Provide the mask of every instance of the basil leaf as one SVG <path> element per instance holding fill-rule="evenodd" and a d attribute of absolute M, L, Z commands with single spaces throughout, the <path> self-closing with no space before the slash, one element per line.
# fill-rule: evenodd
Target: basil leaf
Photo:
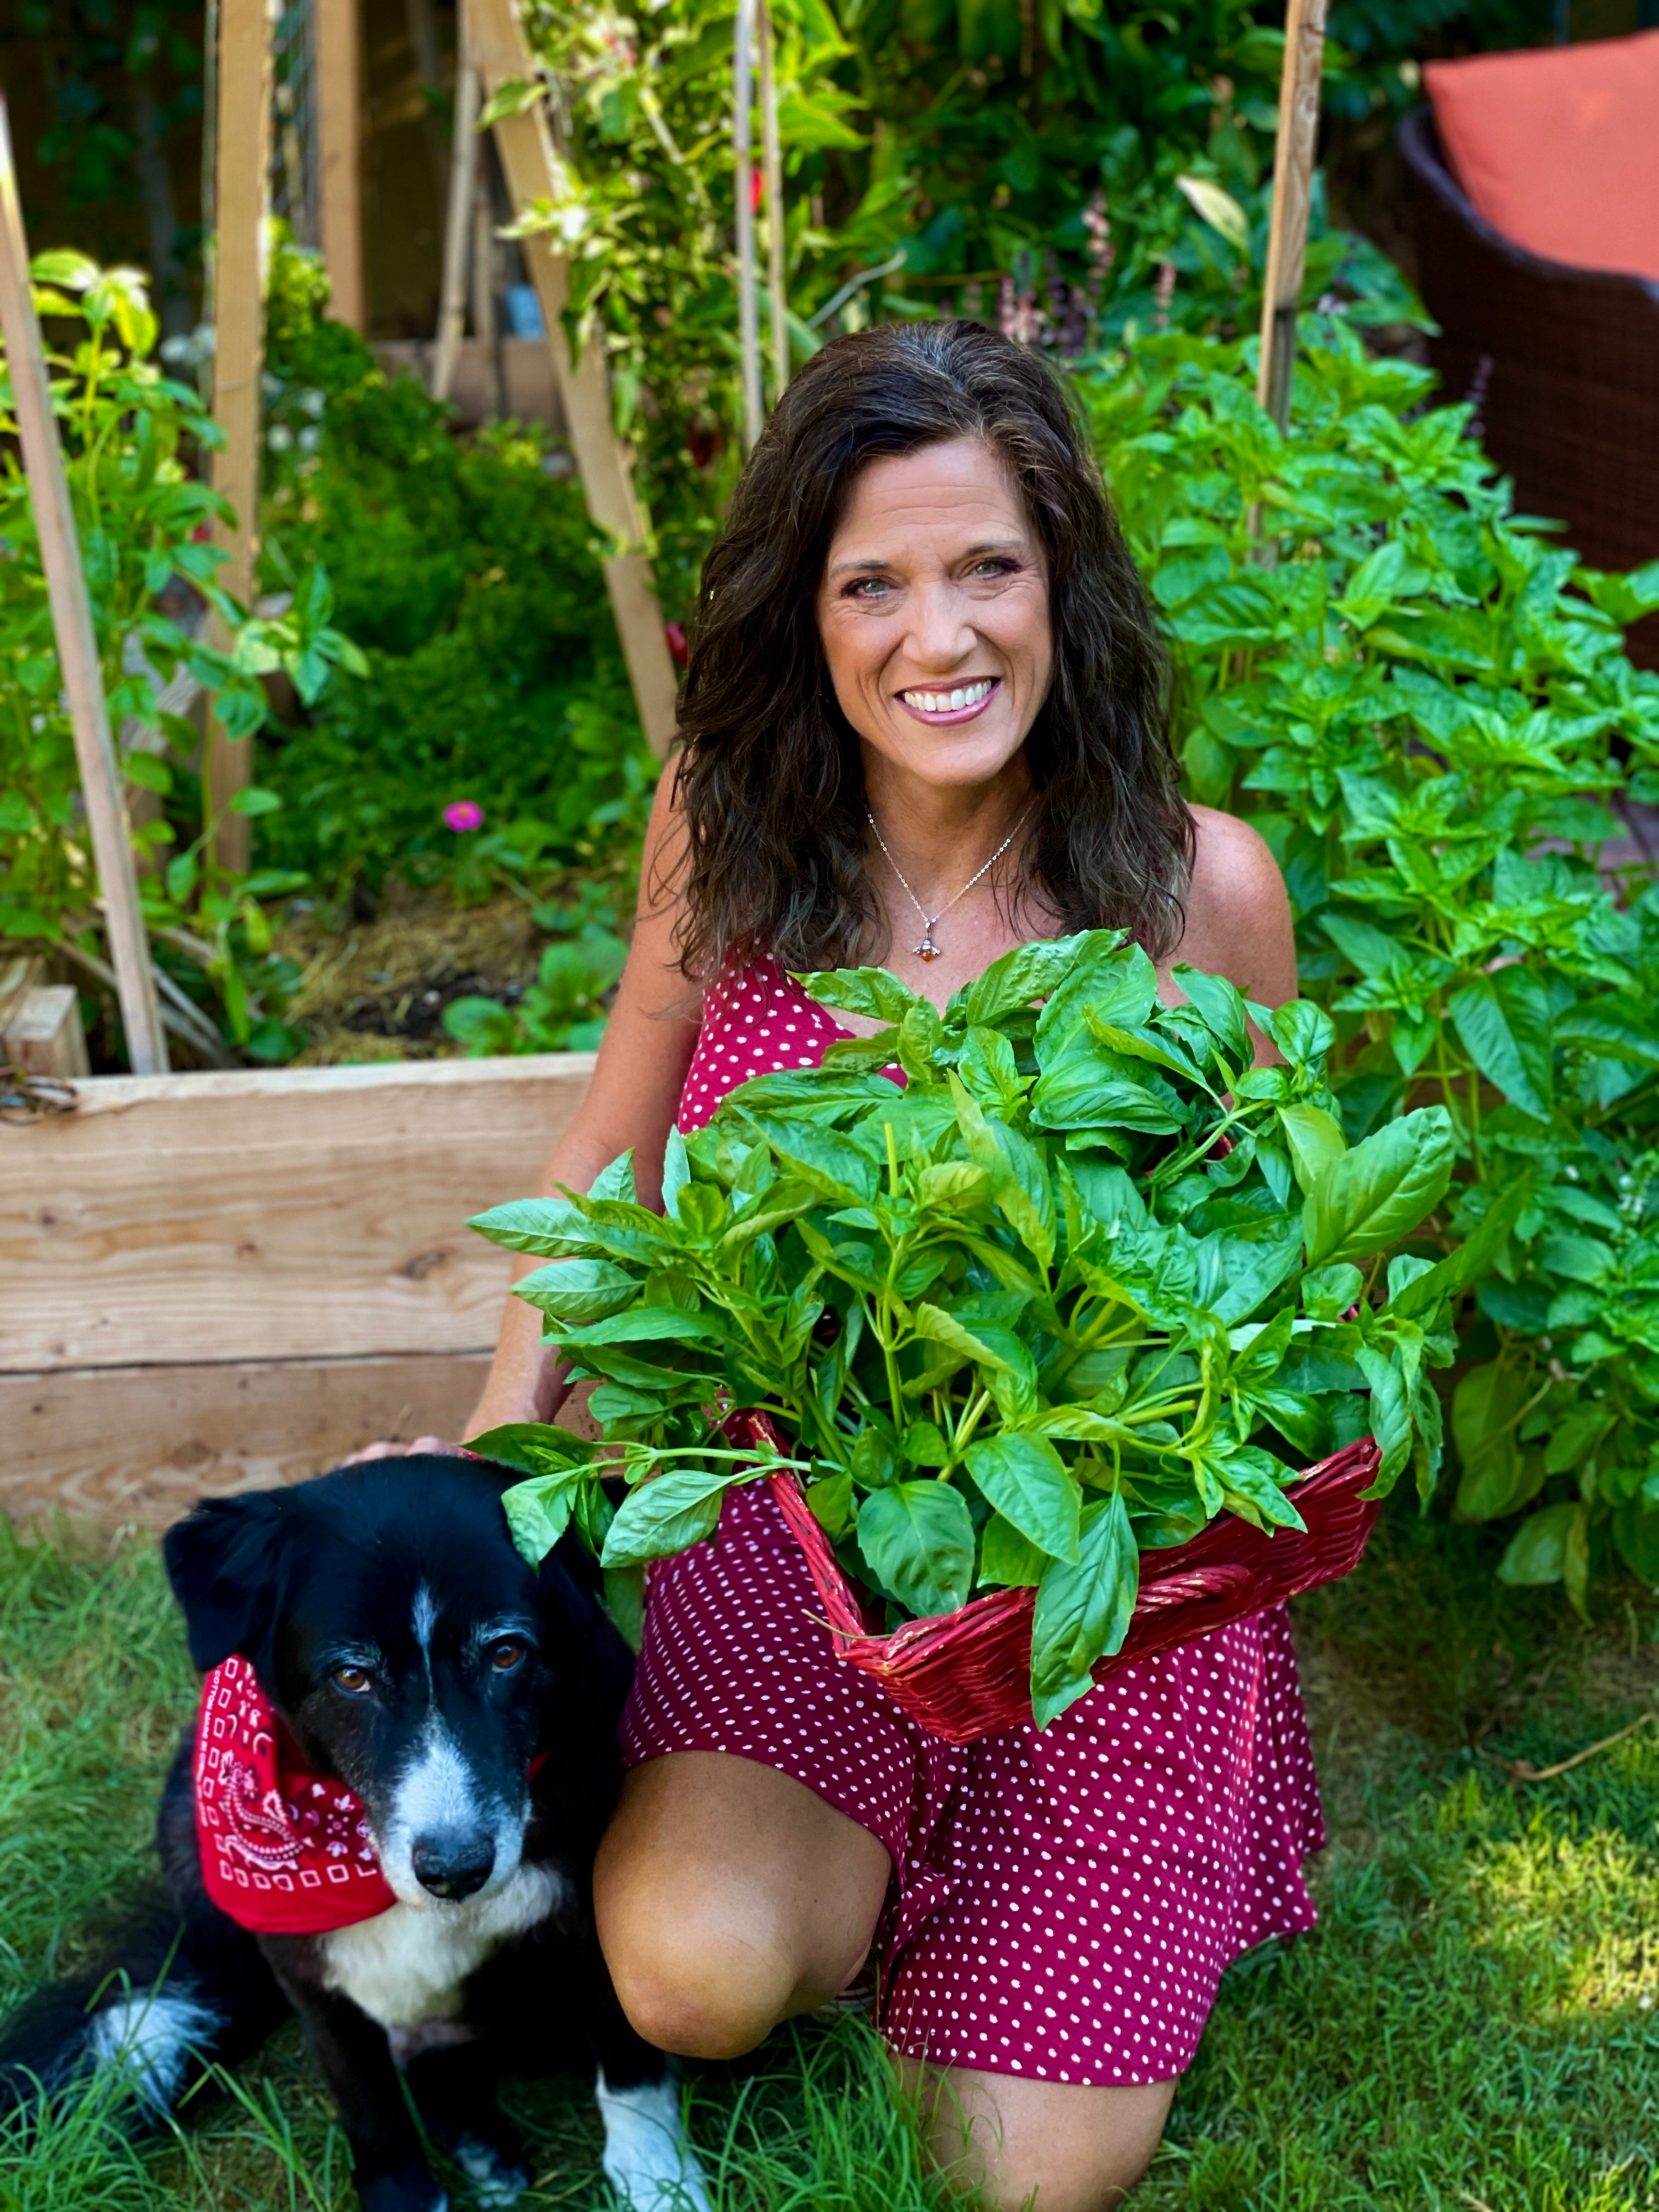
<path fill-rule="evenodd" d="M 1092 938 L 1106 937 L 1113 940 L 1109 951 L 1121 940 L 1117 933 L 1080 933 L 1069 937 L 1021 945 L 994 962 L 968 988 L 962 1008 L 968 1028 L 995 1024 L 1007 1014 L 1047 996 L 1073 971 Z"/>
<path fill-rule="evenodd" d="M 503 1493 L 501 1504 L 516 1550 L 532 1566 L 538 1566 L 556 1545 L 568 1525 L 579 1488 L 589 1476 L 586 1467 L 566 1468 L 515 1486 Z"/>
<path fill-rule="evenodd" d="M 1081 1494 L 1079 1486 L 1046 1437 L 1006 1432 L 969 1445 L 965 1459 L 974 1481 L 996 1513 L 1053 1559 L 1074 1562 L 1078 1559 Z"/>
<path fill-rule="evenodd" d="M 614 1315 L 637 1297 L 642 1285 L 637 1276 L 608 1261 L 587 1259 L 556 1261 L 525 1277 L 513 1286 L 513 1295 L 560 1322 L 579 1323 L 594 1321 Z"/>
<path fill-rule="evenodd" d="M 1347 1150 L 1346 1139 L 1339 1122 L 1323 1109 L 1309 1103 L 1279 1105 L 1277 1115 L 1288 1143 L 1297 1182 L 1305 1195 Z"/>
<path fill-rule="evenodd" d="M 1438 1204 L 1449 1184 L 1456 1153 L 1449 1115 L 1443 1106 L 1419 1109 L 1376 1131 L 1357 1147 L 1333 1161 L 1305 1198 L 1303 1219 L 1308 1262 L 1313 1268 L 1333 1261 L 1364 1258 L 1410 1232 Z"/>
<path fill-rule="evenodd" d="M 504 1248 L 547 1257 L 590 1255 L 600 1249 L 586 1212 L 571 1200 L 562 1197 L 514 1201 L 501 1205 L 471 1218 L 469 1225 L 489 1241 Z"/>
<path fill-rule="evenodd" d="M 818 1004 L 898 1026 L 913 1008 L 928 1004 L 883 969 L 869 967 L 795 974 L 793 979 Z"/>
<path fill-rule="evenodd" d="M 912 1318 L 915 1334 L 926 1340 L 939 1343 L 961 1354 L 963 1358 L 1006 1371 L 1014 1371 L 1002 1354 L 945 1310 L 925 1302 L 914 1307 Z"/>
<path fill-rule="evenodd" d="M 1036 1588 L 1051 1563 L 1048 1554 L 1032 1543 L 1000 1516 L 993 1514 L 981 1533 L 978 1582 L 982 1586 Z"/>
<path fill-rule="evenodd" d="M 626 1568 L 678 1553 L 712 1534 L 718 1522 L 726 1488 L 750 1478 L 750 1471 L 726 1465 L 716 1469 L 696 1467 L 672 1468 L 634 1487 L 618 1510 L 604 1541 L 600 1562 L 606 1570 Z"/>
<path fill-rule="evenodd" d="M 896 1482 L 868 1496 L 860 1510 L 857 1526 L 858 1547 L 877 1583 L 916 1618 L 930 1618 L 959 1610 L 971 1589 L 974 1564 L 974 1530 L 965 1502 L 946 1482 L 933 1479 Z"/>
<path fill-rule="evenodd" d="M 1033 1620 L 1031 1671 L 1033 1715 L 1038 1728 L 1045 1726 L 1090 1691 L 1094 1662 L 1120 1650 L 1128 1631 L 1138 1592 L 1139 1556 L 1133 1528 L 1121 1492 L 1086 1508 L 1080 1527 L 1079 1558 L 1075 1563 L 1057 1561 L 1049 1566 L 1039 1585 Z"/>

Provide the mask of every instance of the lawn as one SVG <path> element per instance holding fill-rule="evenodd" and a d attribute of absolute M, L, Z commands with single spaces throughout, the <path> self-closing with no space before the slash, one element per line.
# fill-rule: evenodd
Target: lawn
<path fill-rule="evenodd" d="M 1548 1765 L 1651 1711 L 1659 1674 L 1654 1603 L 1633 1584 L 1613 1589 L 1589 1629 L 1566 1614 L 1556 1593 L 1501 1589 L 1489 1579 L 1496 1536 L 1418 1521 L 1401 1499 L 1351 1582 L 1300 1604 L 1297 1626 L 1333 1840 L 1316 1873 L 1322 1926 L 1294 1947 L 1258 1954 L 1232 1970 L 1136 2212 L 1328 2212 L 1378 2205 L 1483 2212 L 1634 2212 L 1659 2205 L 1659 2128 L 1650 2115 L 1659 2040 L 1659 1730 L 1645 1726 L 1554 1780 L 1516 1781 L 1506 1761 Z M 100 1913 L 145 1877 L 151 1804 L 192 1683 L 152 1543 L 134 1538 L 100 1551 L 0 1529 L 0 2002 L 89 1956 Z M 331 2212 L 351 2203 L 343 2144 L 290 2030 L 174 2136 L 127 2146 L 115 2110 L 88 2100 L 33 2142 L 0 2140 L 0 2212 Z M 888 2097 L 873 2040 L 859 2023 L 781 2036 L 746 2065 L 690 2071 L 692 2124 L 716 2179 L 719 2212 L 922 2212 L 938 2204 Z M 507 2091 L 536 2143 L 538 2185 L 526 2208 L 602 2207 L 595 2122 L 583 2083 Z"/>

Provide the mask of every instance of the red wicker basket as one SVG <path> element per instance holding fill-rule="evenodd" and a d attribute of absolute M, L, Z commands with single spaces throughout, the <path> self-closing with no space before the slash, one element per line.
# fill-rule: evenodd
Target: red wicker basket
<path fill-rule="evenodd" d="M 1358 1562 L 1380 1510 L 1360 1495 L 1375 1480 L 1381 1457 L 1373 1439 L 1355 1443 L 1308 1472 L 1291 1493 L 1306 1524 L 1306 1533 L 1263 1534 L 1224 1514 L 1179 1548 L 1142 1554 L 1139 1593 L 1124 1647 L 1093 1669 L 1097 1683 L 1127 1668 L 1350 1571 Z M 1030 1589 L 1002 1590 L 975 1598 L 954 1614 L 906 1623 L 890 1634 L 874 1633 L 793 1474 L 770 1477 L 772 1492 L 805 1555 L 839 1656 L 875 1679 L 918 1726 L 954 1745 L 963 1745 L 1030 1720 L 1030 1652 L 1035 1595 Z M 726 1425 L 735 1442 L 768 1442 L 782 1450 L 784 1443 L 767 1417 L 742 1413 Z"/>

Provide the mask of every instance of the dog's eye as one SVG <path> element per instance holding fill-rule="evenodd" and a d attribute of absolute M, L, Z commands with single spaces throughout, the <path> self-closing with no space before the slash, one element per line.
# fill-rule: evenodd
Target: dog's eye
<path fill-rule="evenodd" d="M 336 1668 L 330 1677 L 336 1687 L 349 1695 L 359 1696 L 368 1693 L 372 1686 L 372 1679 L 368 1669 L 360 1665 L 347 1663 Z"/>
<path fill-rule="evenodd" d="M 492 1668 L 499 1671 L 507 1672 L 517 1668 L 526 1656 L 527 1647 L 521 1638 L 508 1637 L 498 1640 L 488 1648 L 488 1658 Z"/>

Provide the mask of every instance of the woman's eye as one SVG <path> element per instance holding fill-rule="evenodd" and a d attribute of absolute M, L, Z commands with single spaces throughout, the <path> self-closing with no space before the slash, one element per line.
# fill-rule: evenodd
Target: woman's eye
<path fill-rule="evenodd" d="M 885 580 L 878 578 L 863 578 L 856 580 L 849 586 L 848 595 L 858 599 L 871 599 L 884 594 L 889 588 Z"/>
<path fill-rule="evenodd" d="M 372 1686 L 372 1679 L 368 1669 L 359 1665 L 345 1664 L 334 1668 L 331 1678 L 335 1686 L 348 1695 L 359 1696 L 368 1693 Z"/>
<path fill-rule="evenodd" d="M 522 1640 L 515 1638 L 507 1638 L 499 1640 L 489 1647 L 488 1655 L 491 1667 L 497 1671 L 507 1672 L 517 1668 L 525 1657 L 527 1648 Z"/>
<path fill-rule="evenodd" d="M 1000 579 L 1012 573 L 1014 563 L 1002 557 L 989 557 L 975 564 L 974 574 L 981 578 Z"/>

